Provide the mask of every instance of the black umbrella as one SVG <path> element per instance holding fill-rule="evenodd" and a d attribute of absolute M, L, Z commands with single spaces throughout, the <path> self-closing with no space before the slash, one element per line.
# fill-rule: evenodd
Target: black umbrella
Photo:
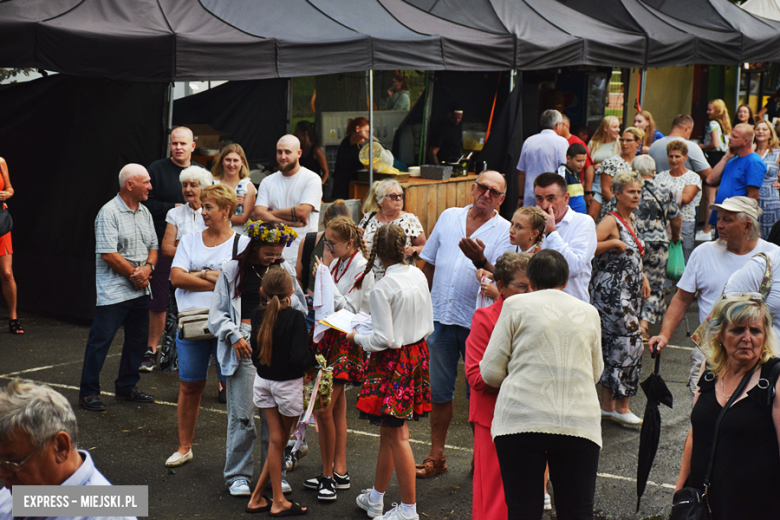
<path fill-rule="evenodd" d="M 652 356 L 656 359 L 654 373 L 640 384 L 647 398 L 647 403 L 640 435 L 640 444 L 638 458 L 637 481 L 637 514 L 639 510 L 641 498 L 644 492 L 651 467 L 659 445 L 661 422 L 660 412 L 658 407 L 660 403 L 672 408 L 673 404 L 673 397 L 662 377 L 659 375 L 660 359 L 660 353 L 652 352 Z"/>

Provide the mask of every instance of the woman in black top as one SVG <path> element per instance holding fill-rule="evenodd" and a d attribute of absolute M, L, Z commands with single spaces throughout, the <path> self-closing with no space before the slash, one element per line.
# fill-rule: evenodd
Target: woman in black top
<path fill-rule="evenodd" d="M 760 294 L 746 293 L 725 297 L 716 304 L 706 331 L 703 349 L 707 355 L 707 363 L 702 371 L 691 417 L 692 427 L 686 442 L 677 489 L 687 486 L 703 489 L 704 478 L 710 458 L 716 422 L 721 411 L 746 374 L 752 374 L 745 388 L 726 412 L 720 425 L 709 488 L 707 495 L 715 520 L 780 518 L 780 497 L 776 494 L 780 486 L 780 451 L 778 445 L 778 428 L 780 424 L 780 399 L 767 400 L 767 390 L 775 385 L 769 379 L 771 369 L 777 362 L 778 339 L 772 327 L 772 317 Z"/>
<path fill-rule="evenodd" d="M 349 199 L 349 185 L 350 181 L 357 180 L 357 172 L 365 168 L 359 159 L 359 153 L 361 148 L 361 144 L 365 142 L 369 139 L 369 121 L 364 117 L 358 117 L 349 121 L 347 128 L 346 135 L 339 146 L 335 165 L 334 180 L 334 185 L 332 195 L 335 199 Z"/>
<path fill-rule="evenodd" d="M 269 303 L 255 309 L 252 316 L 252 360 L 257 370 L 257 376 L 254 381 L 254 404 L 261 408 L 269 428 L 269 454 L 247 508 L 250 513 L 269 511 L 273 515 L 282 514 L 287 515 L 304 514 L 307 510 L 285 499 L 281 484 L 281 459 L 292 428 L 298 418 L 303 412 L 303 374 L 315 363 L 313 351 L 309 347 L 309 340 L 303 316 L 289 305 L 294 292 L 292 275 L 281 269 L 273 268 L 263 277 L 261 294 Z M 262 494 L 270 480 L 273 491 L 273 501 Z"/>
<path fill-rule="evenodd" d="M 245 250 L 234 260 L 226 262 L 223 266 L 215 287 L 209 314 L 209 328 L 218 340 L 218 357 L 227 379 L 227 408 L 228 418 L 226 463 L 223 474 L 232 495 L 245 495 L 250 493 L 249 483 L 253 474 L 253 457 L 254 443 L 257 437 L 254 421 L 255 408 L 252 399 L 252 387 L 256 371 L 251 360 L 250 338 L 252 313 L 261 304 L 260 287 L 264 276 L 272 268 L 279 267 L 294 276 L 294 268 L 282 256 L 284 250 L 297 235 L 288 227 L 276 222 L 250 221 L 246 225 L 247 235 L 251 239 Z M 307 312 L 305 296 L 296 282 L 292 305 L 304 318 Z M 268 428 L 261 414 L 261 466 L 268 449 Z"/>
<path fill-rule="evenodd" d="M 319 137 L 316 131 L 314 124 L 305 120 L 301 120 L 296 125 L 294 135 L 300 140 L 302 154 L 299 160 L 300 165 L 316 173 L 321 177 L 324 186 L 329 178 L 329 171 L 326 157 L 319 144 Z"/>

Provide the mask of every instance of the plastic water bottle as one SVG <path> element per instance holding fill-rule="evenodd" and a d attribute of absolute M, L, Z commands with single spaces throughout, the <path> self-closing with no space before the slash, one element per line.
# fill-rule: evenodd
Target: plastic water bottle
<path fill-rule="evenodd" d="M 242 196 L 246 194 L 247 190 L 245 186 L 243 185 L 239 185 L 236 190 L 236 195 L 238 196 Z M 243 204 L 238 204 L 235 211 L 235 215 L 243 215 L 244 213 L 244 208 Z"/>

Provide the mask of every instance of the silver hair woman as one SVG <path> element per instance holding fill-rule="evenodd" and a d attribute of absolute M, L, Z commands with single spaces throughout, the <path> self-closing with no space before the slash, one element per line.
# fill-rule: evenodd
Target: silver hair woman
<path fill-rule="evenodd" d="M 9 443 L 21 434 L 26 435 L 34 446 L 40 448 L 59 432 L 66 432 L 70 438 L 71 447 L 75 448 L 78 435 L 78 429 L 75 416 L 70 405 L 63 395 L 44 385 L 39 385 L 28 381 L 14 380 L 0 392 L 0 444 Z"/>
<path fill-rule="evenodd" d="M 605 215 L 596 228 L 598 242 L 590 286 L 591 302 L 599 311 L 602 329 L 602 349 L 604 361 L 604 370 L 601 378 L 602 388 L 601 394 L 602 418 L 610 419 L 621 424 L 635 426 L 643 421 L 629 410 L 629 398 L 637 393 L 643 355 L 643 346 L 639 323 L 642 298 L 648 298 L 650 291 L 649 283 L 643 273 L 643 262 L 644 246 L 637 237 L 634 213 L 641 199 L 643 180 L 635 171 L 617 171 L 611 182 L 616 202 L 614 210 Z"/>
<path fill-rule="evenodd" d="M 707 365 L 702 368 L 691 416 L 692 427 L 686 440 L 677 489 L 687 486 L 703 489 L 704 477 L 710 456 L 716 423 L 723 408 L 730 399 L 735 399 L 720 423 L 708 497 L 714 518 L 780 518 L 780 499 L 776 491 L 780 485 L 780 452 L 777 433 L 780 429 L 780 400 L 774 398 L 771 370 L 778 361 L 778 338 L 772 327 L 772 316 L 759 293 L 740 293 L 726 296 L 715 305 L 702 348 L 707 357 Z M 744 379 L 746 383 L 741 391 L 736 391 Z"/>
<path fill-rule="evenodd" d="M 632 167 L 633 171 L 637 172 L 640 176 L 645 177 L 653 177 L 656 171 L 656 165 L 655 161 L 651 156 L 647 155 L 641 155 L 632 160 Z"/>
<path fill-rule="evenodd" d="M 406 237 L 406 243 L 404 251 L 406 258 L 410 259 L 421 252 L 427 240 L 425 233 L 419 220 L 415 215 L 404 211 L 404 192 L 400 184 L 396 180 L 389 179 L 375 182 L 371 189 L 362 209 L 365 214 L 359 225 L 363 232 L 363 238 L 368 249 L 372 248 L 374 235 L 379 227 L 391 223 L 399 226 L 404 230 Z M 377 281 L 383 276 L 384 269 L 378 258 L 374 265 L 374 274 Z"/>

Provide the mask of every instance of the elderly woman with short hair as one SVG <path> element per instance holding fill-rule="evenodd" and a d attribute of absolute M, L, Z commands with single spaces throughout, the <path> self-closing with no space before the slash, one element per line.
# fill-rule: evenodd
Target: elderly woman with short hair
<path fill-rule="evenodd" d="M 372 248 L 374 235 L 378 228 L 386 224 L 395 224 L 402 228 L 406 236 L 406 246 L 404 252 L 407 259 L 414 257 L 422 251 L 427 239 L 419 219 L 413 214 L 404 211 L 404 191 L 397 181 L 390 179 L 374 182 L 362 208 L 364 215 L 358 226 L 363 230 L 363 239 L 368 250 Z M 377 258 L 374 264 L 374 272 L 377 282 L 382 276 L 385 270 Z"/>
<path fill-rule="evenodd" d="M 643 355 L 643 346 L 639 323 L 642 297 L 647 298 L 650 292 L 649 284 L 643 270 L 644 245 L 638 237 L 633 212 L 638 206 L 641 199 L 643 180 L 635 171 L 620 171 L 615 175 L 612 183 L 616 200 L 615 210 L 608 213 L 596 227 L 598 242 L 593 263 L 593 270 L 590 286 L 591 302 L 599 311 L 601 322 L 601 338 L 604 363 L 604 371 L 600 381 L 602 385 L 602 418 L 626 425 L 640 425 L 643 421 L 629 410 L 629 397 L 637 394 Z"/>
<path fill-rule="evenodd" d="M 772 368 L 778 363 L 778 338 L 772 327 L 772 316 L 759 293 L 742 293 L 726 296 L 716 304 L 706 330 L 702 349 L 707 357 L 707 363 L 702 369 L 691 415 L 691 429 L 686 440 L 677 489 L 688 486 L 704 490 L 704 480 L 710 458 L 716 427 L 718 436 L 707 496 L 713 519 L 749 518 L 754 519 L 780 518 L 780 500 L 776 491 L 780 486 L 780 452 L 778 438 L 780 427 L 780 401 L 774 394 L 775 381 L 771 377 Z M 730 399 L 734 400 L 718 427 L 718 418 Z"/>

